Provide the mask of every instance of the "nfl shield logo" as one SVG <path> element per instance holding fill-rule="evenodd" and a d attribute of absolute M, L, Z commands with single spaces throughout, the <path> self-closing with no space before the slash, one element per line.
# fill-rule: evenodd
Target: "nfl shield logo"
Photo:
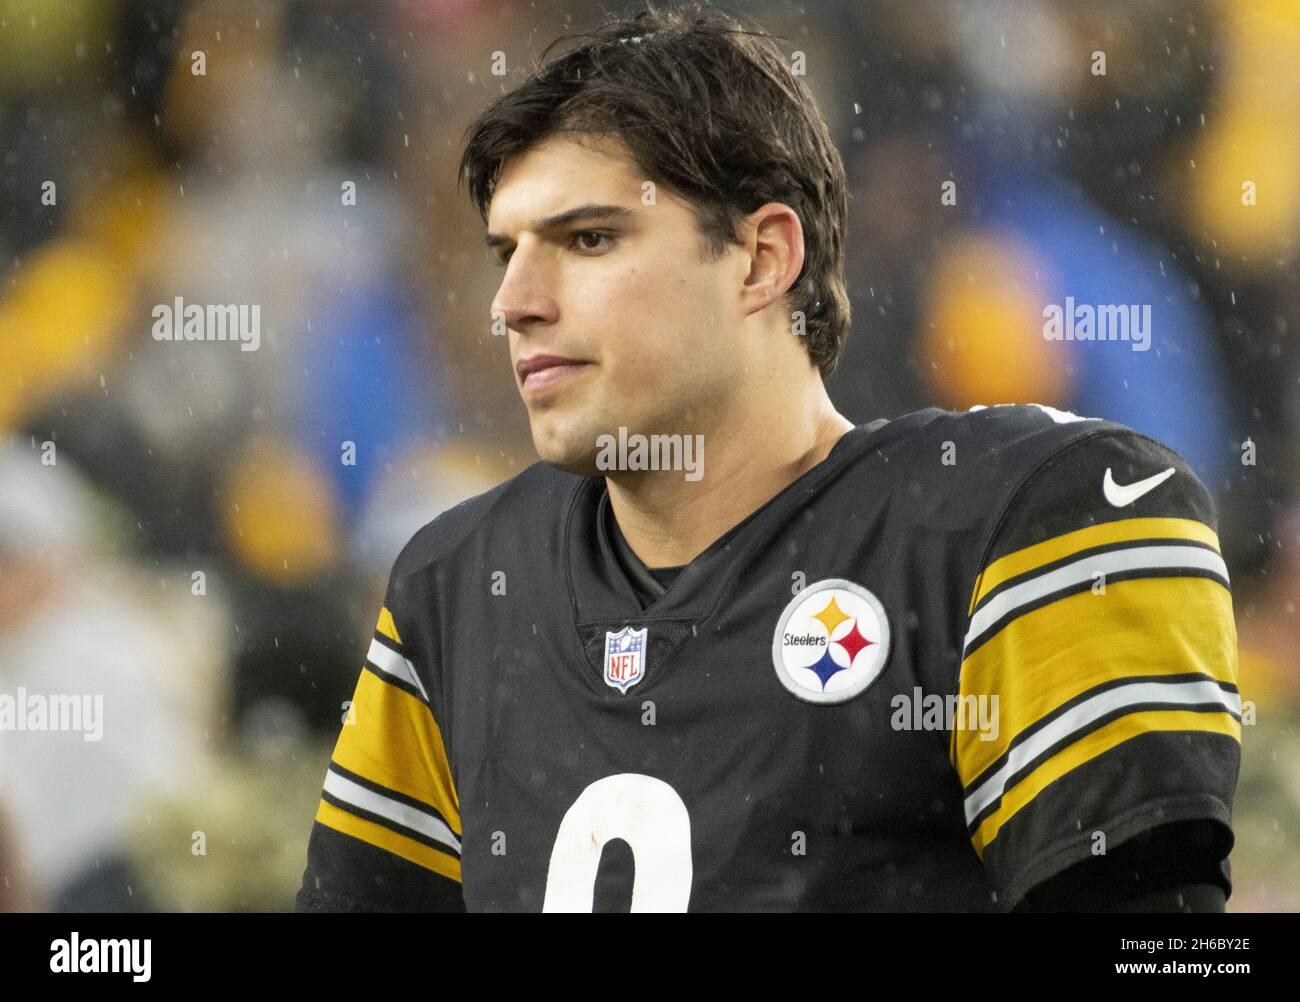
<path fill-rule="evenodd" d="M 643 678 L 645 669 L 645 652 L 648 628 L 636 629 L 626 627 L 616 633 L 610 631 L 606 634 L 604 679 L 607 684 L 618 689 L 623 693 Z"/>

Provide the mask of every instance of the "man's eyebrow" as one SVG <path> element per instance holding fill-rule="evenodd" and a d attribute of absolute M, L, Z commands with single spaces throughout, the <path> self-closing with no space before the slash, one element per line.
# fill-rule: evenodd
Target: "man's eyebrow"
<path fill-rule="evenodd" d="M 633 213 L 631 209 L 625 206 L 595 203 L 578 206 L 550 216 L 544 217 L 536 222 L 533 228 L 538 231 L 554 230 L 574 223 L 599 219 L 625 222 L 631 219 Z M 486 237 L 486 246 L 490 249 L 513 242 L 510 238 L 501 234 L 488 233 Z"/>

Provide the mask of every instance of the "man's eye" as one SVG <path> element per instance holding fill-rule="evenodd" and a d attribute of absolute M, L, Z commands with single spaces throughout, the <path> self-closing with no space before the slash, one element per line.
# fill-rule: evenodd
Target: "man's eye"
<path fill-rule="evenodd" d="M 502 254 L 494 255 L 494 260 L 497 267 L 505 268 L 508 264 L 513 252 L 507 252 Z"/>
<path fill-rule="evenodd" d="M 611 235 L 595 230 L 575 231 L 570 242 L 578 249 L 586 251 L 596 251 L 601 249 L 600 241 L 611 241 Z"/>

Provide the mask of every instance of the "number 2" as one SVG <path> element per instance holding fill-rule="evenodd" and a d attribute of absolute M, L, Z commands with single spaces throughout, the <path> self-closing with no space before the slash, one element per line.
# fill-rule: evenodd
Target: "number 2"
<path fill-rule="evenodd" d="M 587 786 L 567 811 L 560 824 L 549 862 L 543 912 L 590 912 L 593 908 L 595 882 L 603 848 L 611 839 L 622 838 L 632 849 L 635 870 L 631 912 L 686 912 L 689 901 L 693 877 L 689 812 L 677 792 L 667 783 L 645 774 L 625 773 L 608 776 Z"/>

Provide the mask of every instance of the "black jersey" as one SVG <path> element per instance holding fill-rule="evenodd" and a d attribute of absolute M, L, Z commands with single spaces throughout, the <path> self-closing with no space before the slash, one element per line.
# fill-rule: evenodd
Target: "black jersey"
<path fill-rule="evenodd" d="M 1230 811 L 1239 762 L 1241 708 L 1230 592 L 1209 495 L 1184 462 L 1164 446 L 1113 423 L 1027 404 L 951 412 L 933 409 L 853 428 L 812 468 L 686 564 L 664 593 L 650 600 L 627 579 L 602 516 L 606 484 L 539 465 L 444 514 L 416 534 L 395 563 L 384 608 L 323 786 L 299 908 L 408 909 L 449 902 L 473 910 L 1008 910 L 1045 879 L 1161 823 L 1206 818 L 1221 837 L 1204 848 L 1227 890 Z"/>

